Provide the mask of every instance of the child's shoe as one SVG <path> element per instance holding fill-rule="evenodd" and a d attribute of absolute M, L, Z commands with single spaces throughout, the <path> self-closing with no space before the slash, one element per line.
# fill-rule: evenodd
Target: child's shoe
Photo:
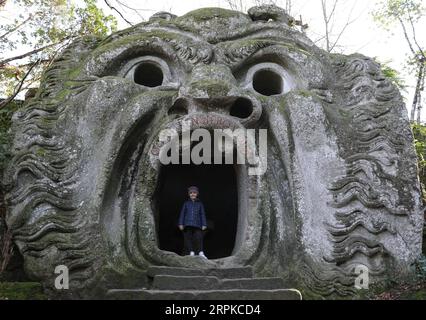
<path fill-rule="evenodd" d="M 190 256 L 195 256 L 195 252 L 194 251 L 190 251 Z"/>
<path fill-rule="evenodd" d="M 204 259 L 208 259 L 205 255 L 203 251 L 200 251 L 199 254 L 199 256 L 203 258 Z"/>

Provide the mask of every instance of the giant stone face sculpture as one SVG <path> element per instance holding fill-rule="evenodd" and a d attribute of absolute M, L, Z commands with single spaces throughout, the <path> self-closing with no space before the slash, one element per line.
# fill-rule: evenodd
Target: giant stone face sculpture
<path fill-rule="evenodd" d="M 6 174 L 8 211 L 7 223 L 24 258 L 26 271 L 32 278 L 42 280 L 47 288 L 53 288 L 56 265 L 66 265 L 70 271 L 70 293 L 88 298 L 110 288 L 144 284 L 146 269 L 155 265 L 203 268 L 217 268 L 251 266 L 257 276 L 279 276 L 286 280 L 289 286 L 322 296 L 354 294 L 355 267 L 368 267 L 371 282 L 411 275 L 413 263 L 421 252 L 422 208 L 412 136 L 404 105 L 397 89 L 383 76 L 377 63 L 359 54 L 347 56 L 327 53 L 317 47 L 304 35 L 290 27 L 291 19 L 278 7 L 263 6 L 250 9 L 248 14 L 216 8 L 200 9 L 179 17 L 166 13 L 156 14 L 148 21 L 102 39 L 84 38 L 71 44 L 46 72 L 38 94 L 14 118 L 13 159 Z M 200 172 L 207 181 L 200 197 L 215 199 L 206 204 L 207 215 L 217 224 L 210 235 L 219 234 L 211 245 L 210 261 L 178 255 L 175 217 L 166 217 L 176 209 L 167 205 L 177 199 L 184 200 L 185 192 L 177 195 L 178 182 L 188 174 L 198 175 L 193 166 L 169 166 L 157 165 L 155 147 L 160 130 L 172 127 L 181 119 L 188 119 L 199 128 L 240 128 L 267 129 L 267 171 L 262 175 L 247 175 L 248 165 L 237 164 L 226 169 L 204 166 Z M 219 216 L 229 208 L 228 218 Z M 205 190 L 213 184 L 214 190 Z"/>

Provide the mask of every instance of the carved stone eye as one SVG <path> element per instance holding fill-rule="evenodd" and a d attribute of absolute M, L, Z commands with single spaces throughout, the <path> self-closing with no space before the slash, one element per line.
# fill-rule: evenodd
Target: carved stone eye
<path fill-rule="evenodd" d="M 139 57 L 128 62 L 125 68 L 125 77 L 132 80 L 137 84 L 142 85 L 146 87 L 153 88 L 161 86 L 171 81 L 171 75 L 170 70 L 166 62 L 158 57 L 150 56 Z"/>
<path fill-rule="evenodd" d="M 261 69 L 254 73 L 252 82 L 253 84 L 253 89 L 262 95 L 269 96 L 281 94 L 283 91 L 283 80 L 281 75 L 272 70 L 266 69 Z"/>
<path fill-rule="evenodd" d="M 137 65 L 134 71 L 133 78 L 135 83 L 149 87 L 153 87 L 162 86 L 164 77 L 162 69 L 158 66 L 152 63 L 148 62 L 143 62 Z"/>
<path fill-rule="evenodd" d="M 246 77 L 246 86 L 252 89 L 258 93 L 265 96 L 271 96 L 278 95 L 286 93 L 295 87 L 295 83 L 292 76 L 281 66 L 277 64 L 273 63 L 261 63 L 251 67 L 248 71 Z"/>

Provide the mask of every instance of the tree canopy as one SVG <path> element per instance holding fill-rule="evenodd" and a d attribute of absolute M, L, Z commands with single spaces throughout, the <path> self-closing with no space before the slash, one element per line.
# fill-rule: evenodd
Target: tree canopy
<path fill-rule="evenodd" d="M 3 21 L 0 25 L 0 87 L 1 97 L 6 99 L 0 102 L 0 107 L 13 99 L 21 91 L 36 86 L 42 72 L 61 51 L 65 47 L 77 38 L 85 35 L 106 36 L 117 29 L 117 23 L 115 17 L 105 14 L 96 4 L 96 0 L 83 0 L 79 1 L 71 0 L 10 0 L 4 4 L 1 13 Z M 16 16 L 13 12 L 20 12 Z"/>

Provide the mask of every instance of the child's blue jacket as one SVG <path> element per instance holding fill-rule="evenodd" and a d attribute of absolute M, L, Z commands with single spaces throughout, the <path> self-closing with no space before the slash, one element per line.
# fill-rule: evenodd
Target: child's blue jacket
<path fill-rule="evenodd" d="M 181 210 L 179 221 L 178 225 L 189 226 L 201 228 L 207 226 L 205 212 L 203 204 L 199 199 L 194 201 L 190 200 L 185 201 Z"/>

